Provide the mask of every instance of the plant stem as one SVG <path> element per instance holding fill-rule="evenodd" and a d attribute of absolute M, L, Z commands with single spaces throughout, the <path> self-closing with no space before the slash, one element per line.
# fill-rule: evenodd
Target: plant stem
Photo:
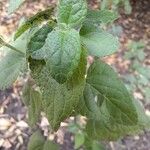
<path fill-rule="evenodd" d="M 23 55 L 24 57 L 25 54 L 21 51 L 18 49 L 7 43 L 1 39 L 0 40 L 0 45 L 5 46 L 11 49 L 12 50 L 13 50 Z"/>

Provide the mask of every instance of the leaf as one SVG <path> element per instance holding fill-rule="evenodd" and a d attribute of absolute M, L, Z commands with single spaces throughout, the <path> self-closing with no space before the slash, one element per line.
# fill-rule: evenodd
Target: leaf
<path fill-rule="evenodd" d="M 105 140 L 117 140 L 117 139 L 122 137 L 126 135 L 129 135 L 138 134 L 144 130 L 145 128 L 149 128 L 150 124 L 150 118 L 146 116 L 144 111 L 143 110 L 143 109 L 139 103 L 135 101 L 134 102 L 138 115 L 138 121 L 136 125 L 123 125 L 115 123 L 111 122 L 113 121 L 109 121 L 105 118 L 104 120 L 104 117 L 100 119 L 102 120 L 96 120 L 92 119 L 88 121 L 87 125 L 86 130 L 88 134 L 91 138 Z M 107 110 L 106 107 L 104 109 L 106 115 Z"/>
<path fill-rule="evenodd" d="M 104 146 L 98 142 L 97 141 L 93 141 L 92 146 L 92 150 L 105 150 Z"/>
<path fill-rule="evenodd" d="M 34 133 L 33 134 L 30 138 L 28 145 L 28 150 L 43 150 L 44 142 L 45 144 L 45 139 L 41 133 L 40 131 L 37 131 Z"/>
<path fill-rule="evenodd" d="M 40 91 L 37 90 L 32 87 L 32 85 L 31 81 L 28 81 L 25 85 L 23 91 L 23 96 L 22 94 L 23 99 L 23 103 L 24 102 L 27 107 L 28 105 L 28 121 L 31 127 L 33 127 L 38 121 L 40 117 L 40 115 L 42 108 L 42 99 Z"/>
<path fill-rule="evenodd" d="M 28 50 L 29 54 L 32 54 L 33 52 L 38 50 L 44 46 L 45 42 L 46 39 L 48 34 L 52 31 L 53 27 L 52 29 L 51 25 L 47 24 L 43 26 L 31 37 L 29 44 L 28 42 Z"/>
<path fill-rule="evenodd" d="M 79 148 L 84 144 L 85 138 L 83 133 L 76 133 L 75 136 L 75 140 L 74 138 L 75 142 L 74 148 L 77 149 Z"/>
<path fill-rule="evenodd" d="M 86 48 L 88 49 L 89 55 L 100 57 L 101 57 L 112 54 L 118 49 L 119 45 L 119 43 L 117 37 L 115 37 L 108 33 L 99 29 L 98 28 L 98 27 L 93 25 L 89 23 L 87 24 L 88 23 L 84 24 L 80 31 L 81 39 Z"/>
<path fill-rule="evenodd" d="M 19 28 L 15 34 L 14 40 L 15 38 L 15 40 L 20 36 L 26 31 L 30 28 L 37 25 L 41 24 L 43 21 L 51 19 L 53 23 L 52 17 L 52 13 L 54 9 L 54 7 L 51 7 L 43 11 L 38 12 L 38 13 L 30 18 Z"/>
<path fill-rule="evenodd" d="M 21 37 L 16 41 L 11 43 L 13 46 L 21 51 L 21 53 L 15 52 L 17 51 L 12 51 L 12 50 L 6 47 L 1 47 L 6 51 L 6 55 L 0 59 L 0 89 L 4 89 L 9 87 L 17 78 L 19 76 L 20 72 L 24 71 L 26 67 L 26 60 L 25 55 L 22 54 L 23 53 L 25 54 L 26 52 L 26 45 L 27 41 L 26 39 L 26 35 L 24 35 Z"/>
<path fill-rule="evenodd" d="M 127 90 L 123 84 L 119 79 L 117 76 L 117 74 L 113 71 L 111 67 L 104 63 L 99 61 L 96 61 L 96 62 L 92 64 L 88 71 L 87 80 L 87 88 L 93 89 L 97 94 L 95 94 L 99 97 L 97 97 L 98 105 L 102 100 L 101 106 L 102 108 L 102 105 L 105 105 L 108 110 L 108 113 L 111 114 L 112 118 L 114 121 L 119 123 L 120 124 L 129 125 L 133 125 L 137 123 L 137 115 L 135 107 L 133 103 L 132 99 Z"/>
<path fill-rule="evenodd" d="M 124 3 L 124 7 L 126 15 L 127 14 L 131 14 L 132 12 L 132 7 L 129 0 L 125 0 Z"/>
<path fill-rule="evenodd" d="M 25 0 L 14 0 L 16 1 L 12 0 L 9 0 L 9 2 L 8 13 L 10 14 L 17 10 L 20 6 Z"/>
<path fill-rule="evenodd" d="M 45 59 L 46 62 L 49 66 L 51 71 L 51 75 L 54 79 L 60 83 L 63 83 L 72 75 L 73 71 L 78 65 L 81 53 L 80 39 L 79 35 L 77 31 L 73 29 L 63 30 L 57 28 L 55 30 L 48 34 L 45 45 L 39 50 L 34 52 L 32 58 L 39 59 Z"/>
<path fill-rule="evenodd" d="M 144 76 L 148 79 L 150 79 L 150 75 L 149 77 L 150 71 L 150 67 L 146 66 L 141 66 L 141 65 L 137 67 L 136 70 L 138 73 Z"/>
<path fill-rule="evenodd" d="M 110 0 L 104 0 L 100 2 L 100 5 L 102 10 L 109 9 L 111 8 L 112 4 L 112 0 Z M 113 1 L 117 1 L 115 0 L 113 0 Z"/>
<path fill-rule="evenodd" d="M 45 142 L 43 150 L 59 150 L 60 149 L 58 145 L 53 142 L 48 140 L 48 141 Z"/>
<path fill-rule="evenodd" d="M 25 105 L 28 106 L 30 105 L 30 98 L 31 92 L 30 94 L 31 90 L 32 87 L 30 82 L 26 82 L 24 86 L 23 85 L 22 94 L 22 100 Z"/>
<path fill-rule="evenodd" d="M 37 92 L 39 91 L 31 90 L 30 97 L 30 106 L 28 108 L 28 120 L 30 125 L 33 126 L 38 122 L 40 115 L 42 106 L 41 93 Z"/>
<path fill-rule="evenodd" d="M 96 62 L 92 64 L 88 71 L 87 80 L 87 84 L 85 88 L 83 96 L 80 100 L 79 108 L 78 108 L 81 114 L 87 116 L 88 120 L 86 130 L 88 134 L 88 136 L 94 139 L 99 140 L 115 140 L 119 138 L 128 134 L 138 133 L 143 129 L 146 127 L 149 127 L 150 119 L 146 116 L 143 108 L 135 101 L 131 98 L 122 82 L 119 79 L 114 71 L 106 64 L 102 62 L 96 61 Z"/>
<path fill-rule="evenodd" d="M 102 23 L 107 24 L 112 22 L 118 18 L 118 15 L 116 13 L 109 10 L 88 10 L 87 17 L 86 19 L 90 22 L 99 24 Z"/>
<path fill-rule="evenodd" d="M 86 16 L 87 10 L 87 4 L 86 0 L 59 0 L 59 3 L 57 13 L 57 20 L 59 24 L 64 23 L 74 28 L 75 27 L 80 27 Z"/>
<path fill-rule="evenodd" d="M 51 77 L 51 74 L 48 66 L 46 65 L 40 64 L 42 63 L 38 61 L 37 63 L 30 61 L 30 66 L 32 77 L 33 77 L 40 88 L 42 92 L 43 105 L 44 109 L 44 110 L 52 128 L 56 131 L 58 129 L 61 122 L 65 119 L 70 116 L 75 107 L 77 106 L 79 99 L 83 92 L 85 81 L 86 61 L 86 57 L 85 50 L 82 50 L 82 54 L 79 62 L 80 62 L 77 68 L 75 69 L 73 74 L 71 78 L 64 84 L 60 84 L 55 80 Z M 40 68 L 43 66 L 43 69 Z M 38 67 L 39 65 L 39 69 L 37 69 Z"/>

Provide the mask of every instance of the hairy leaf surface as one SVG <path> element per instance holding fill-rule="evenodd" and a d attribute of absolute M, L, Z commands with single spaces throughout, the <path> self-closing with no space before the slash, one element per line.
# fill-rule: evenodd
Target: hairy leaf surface
<path fill-rule="evenodd" d="M 43 11 L 39 12 L 35 15 L 30 18 L 19 28 L 15 34 L 15 37 L 14 38 L 16 39 L 20 36 L 26 31 L 30 28 L 37 25 L 41 24 L 43 21 L 51 19 L 49 20 L 53 20 L 52 17 L 52 13 L 54 9 L 52 6 L 51 8 L 49 8 Z"/>
<path fill-rule="evenodd" d="M 142 108 L 136 101 L 132 100 L 125 87 L 116 74 L 108 65 L 102 62 L 96 61 L 90 68 L 88 72 L 87 79 L 87 84 L 85 88 L 83 96 L 80 100 L 79 108 L 77 109 L 80 109 L 80 113 L 88 117 L 88 121 L 86 129 L 88 133 L 89 137 L 96 139 L 107 140 L 114 140 L 128 134 L 138 133 L 142 129 L 145 127 L 148 127 L 150 122 L 149 118 L 145 115 L 144 111 Z"/>
<path fill-rule="evenodd" d="M 81 51 L 80 40 L 79 33 L 75 30 L 74 29 L 62 30 L 57 28 L 57 29 L 48 34 L 45 45 L 39 50 L 34 52 L 32 57 L 36 59 L 45 59 L 45 60 L 47 64 L 50 68 L 52 77 L 58 81 L 60 83 L 64 83 L 67 79 L 69 77 L 72 75 L 73 71 L 78 65 L 80 59 Z"/>
<path fill-rule="evenodd" d="M 46 38 L 47 38 L 47 35 L 54 29 L 50 26 L 52 25 L 47 24 L 43 26 L 31 37 L 29 44 L 28 42 L 28 50 L 29 54 L 32 54 L 33 52 L 38 50 L 44 46 Z"/>
<path fill-rule="evenodd" d="M 67 24 L 71 27 L 77 27 L 81 25 L 84 20 L 86 16 L 87 10 L 87 4 L 86 0 L 59 0 L 59 3 L 57 13 L 57 17 L 58 23 L 63 23 Z"/>
<path fill-rule="evenodd" d="M 117 19 L 119 17 L 116 15 L 117 14 L 109 10 L 88 10 L 87 16 L 87 20 L 90 22 L 95 23 L 99 23 L 97 24 L 104 23 L 105 24 L 110 23 Z"/>
<path fill-rule="evenodd" d="M 85 50 L 82 50 L 82 54 L 79 62 L 80 62 L 77 68 L 73 71 L 73 75 L 68 80 L 65 84 L 60 84 L 55 80 L 51 77 L 51 72 L 49 66 L 49 64 L 44 65 L 39 62 L 38 60 L 32 61 L 30 63 L 30 68 L 32 72 L 32 76 L 35 80 L 39 86 L 42 92 L 42 96 L 43 102 L 44 111 L 46 114 L 51 125 L 54 130 L 57 130 L 61 122 L 68 117 L 69 117 L 75 107 L 77 106 L 79 99 L 83 92 L 85 80 L 86 62 L 86 54 Z M 34 67 L 35 63 L 37 68 L 39 65 L 39 69 L 38 69 Z M 43 69 L 40 68 L 43 66 Z M 37 61 L 36 63 L 34 62 Z"/>
<path fill-rule="evenodd" d="M 106 64 L 102 62 L 98 61 L 96 61 L 96 62 L 92 64 L 88 71 L 87 79 L 87 83 L 90 89 L 91 88 L 92 88 L 98 97 L 97 98 L 98 104 L 100 104 L 101 103 L 98 101 L 102 101 L 101 106 L 102 108 L 102 105 L 105 105 L 108 111 L 108 113 L 110 113 L 113 121 L 120 123 L 118 124 L 133 125 L 137 123 L 137 113 L 134 105 L 132 99 L 127 90 L 123 84 L 119 79 L 117 76 L 117 74 Z"/>
<path fill-rule="evenodd" d="M 107 32 L 99 29 L 98 27 L 91 24 L 87 22 L 88 23 L 84 24 L 80 31 L 81 39 L 86 48 L 88 49 L 89 55 L 98 56 L 96 57 L 101 57 L 112 54 L 113 53 L 118 49 L 119 45 L 119 43 L 117 37 L 115 37 Z"/>
<path fill-rule="evenodd" d="M 136 101 L 134 101 L 138 115 L 138 120 L 137 124 L 133 125 L 125 125 L 119 124 L 115 122 L 109 120 L 108 118 L 111 117 L 106 107 L 101 108 L 102 112 L 103 113 L 108 116 L 106 117 L 102 115 L 101 119 L 99 120 L 89 119 L 87 125 L 86 129 L 88 134 L 91 138 L 105 140 L 117 140 L 117 139 L 122 137 L 126 135 L 140 134 L 139 133 L 143 130 L 147 128 L 149 128 L 150 124 L 150 118 L 147 116 L 146 116 L 144 111 L 143 110 L 142 106 Z"/>

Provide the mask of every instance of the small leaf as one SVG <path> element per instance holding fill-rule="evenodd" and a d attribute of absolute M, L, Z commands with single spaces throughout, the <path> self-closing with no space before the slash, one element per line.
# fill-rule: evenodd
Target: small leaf
<path fill-rule="evenodd" d="M 52 6 L 51 8 L 49 8 L 43 11 L 39 12 L 35 15 L 30 18 L 19 28 L 15 34 L 14 40 L 15 39 L 16 39 L 26 31 L 30 28 L 37 25 L 41 24 L 43 21 L 51 19 L 49 20 L 52 20 L 52 13 L 54 9 Z"/>
<path fill-rule="evenodd" d="M 132 12 L 132 7 L 129 0 L 125 0 L 124 3 L 124 7 L 126 15 L 127 14 L 131 14 Z"/>
<path fill-rule="evenodd" d="M 59 24 L 62 23 L 64 23 L 70 26 L 71 27 L 80 27 L 86 16 L 87 10 L 87 4 L 86 0 L 59 0 L 59 3 L 57 13 L 57 20 Z"/>
<path fill-rule="evenodd" d="M 45 45 L 39 50 L 34 52 L 32 57 L 36 59 L 45 59 L 46 63 L 49 65 L 51 72 L 52 77 L 60 83 L 63 83 L 72 75 L 73 71 L 78 65 L 81 53 L 80 39 L 79 34 L 76 30 L 73 29 L 63 30 L 56 28 L 55 30 L 48 34 Z"/>
<path fill-rule="evenodd" d="M 103 0 L 100 2 L 100 5 L 102 10 L 105 10 L 105 9 L 110 9 L 112 5 L 112 0 Z M 116 1 L 116 0 L 113 0 L 113 1 Z M 118 0 L 117 1 L 118 1 Z"/>
<path fill-rule="evenodd" d="M 20 6 L 25 0 L 14 0 L 16 1 L 12 0 L 9 0 L 9 2 L 8 13 L 10 14 L 17 10 Z"/>
<path fill-rule="evenodd" d="M 119 45 L 119 43 L 117 37 L 115 37 L 108 33 L 99 29 L 98 28 L 98 27 L 93 25 L 89 23 L 88 24 L 84 24 L 80 31 L 81 39 L 86 48 L 88 49 L 89 55 L 100 57 L 101 57 L 112 54 L 118 49 Z"/>
<path fill-rule="evenodd" d="M 105 150 L 104 146 L 98 142 L 97 141 L 93 141 L 92 146 L 92 150 Z"/>
<path fill-rule="evenodd" d="M 48 140 L 48 141 L 45 142 L 43 150 L 60 150 L 59 146 L 53 142 Z"/>
<path fill-rule="evenodd" d="M 45 141 L 45 139 L 41 133 L 40 131 L 37 131 L 34 133 L 33 134 L 30 138 L 28 145 L 28 150 L 43 150 L 44 145 Z"/>
<path fill-rule="evenodd" d="M 85 138 L 83 133 L 76 133 L 75 136 L 75 143 L 74 148 L 77 149 L 79 148 L 84 144 Z"/>
<path fill-rule="evenodd" d="M 150 79 L 150 75 L 149 77 L 150 71 L 150 67 L 146 66 L 141 66 L 141 65 L 137 67 L 136 70 L 138 73 L 144 76 L 148 79 Z"/>
<path fill-rule="evenodd" d="M 95 23 L 99 23 L 97 24 L 104 23 L 105 24 L 110 23 L 117 19 L 118 18 L 117 14 L 109 10 L 88 10 L 87 17 L 86 19 L 90 22 Z"/>

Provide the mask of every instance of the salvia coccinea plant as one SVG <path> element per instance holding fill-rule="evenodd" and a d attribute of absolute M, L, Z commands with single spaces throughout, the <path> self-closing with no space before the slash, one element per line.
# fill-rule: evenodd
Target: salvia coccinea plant
<path fill-rule="evenodd" d="M 57 131 L 63 121 L 71 116 L 82 115 L 87 118 L 87 122 L 85 130 L 87 134 L 91 139 L 98 140 L 115 140 L 125 135 L 138 133 L 149 126 L 149 118 L 145 115 L 143 107 L 136 101 L 132 97 L 128 92 L 126 88 L 113 69 L 107 64 L 100 59 L 106 55 L 110 55 L 118 49 L 119 44 L 118 39 L 102 29 L 102 25 L 113 22 L 117 17 L 114 13 L 108 10 L 93 10 L 88 8 L 86 0 L 58 0 L 57 10 L 52 6 L 43 11 L 37 13 L 37 14 L 23 22 L 16 32 L 13 39 L 10 43 L 5 42 L 4 38 L 0 38 L 1 49 L 5 50 L 6 54 L 3 58 L 0 59 L 0 89 L 3 90 L 10 86 L 17 78 L 20 74 L 20 72 L 29 72 L 30 79 L 25 85 L 23 89 L 23 101 L 28 108 L 28 116 L 29 124 L 33 127 L 39 120 L 41 112 L 44 112 L 50 124 L 51 131 Z M 40 131 L 36 131 L 31 137 L 29 142 L 28 149 L 31 150 L 54 150 L 59 148 L 50 141 L 46 141 Z M 20 6 L 21 1 L 14 5 L 10 0 L 10 5 L 9 12 L 11 13 Z M 87 67 L 87 55 L 93 56 L 94 62 Z"/>

